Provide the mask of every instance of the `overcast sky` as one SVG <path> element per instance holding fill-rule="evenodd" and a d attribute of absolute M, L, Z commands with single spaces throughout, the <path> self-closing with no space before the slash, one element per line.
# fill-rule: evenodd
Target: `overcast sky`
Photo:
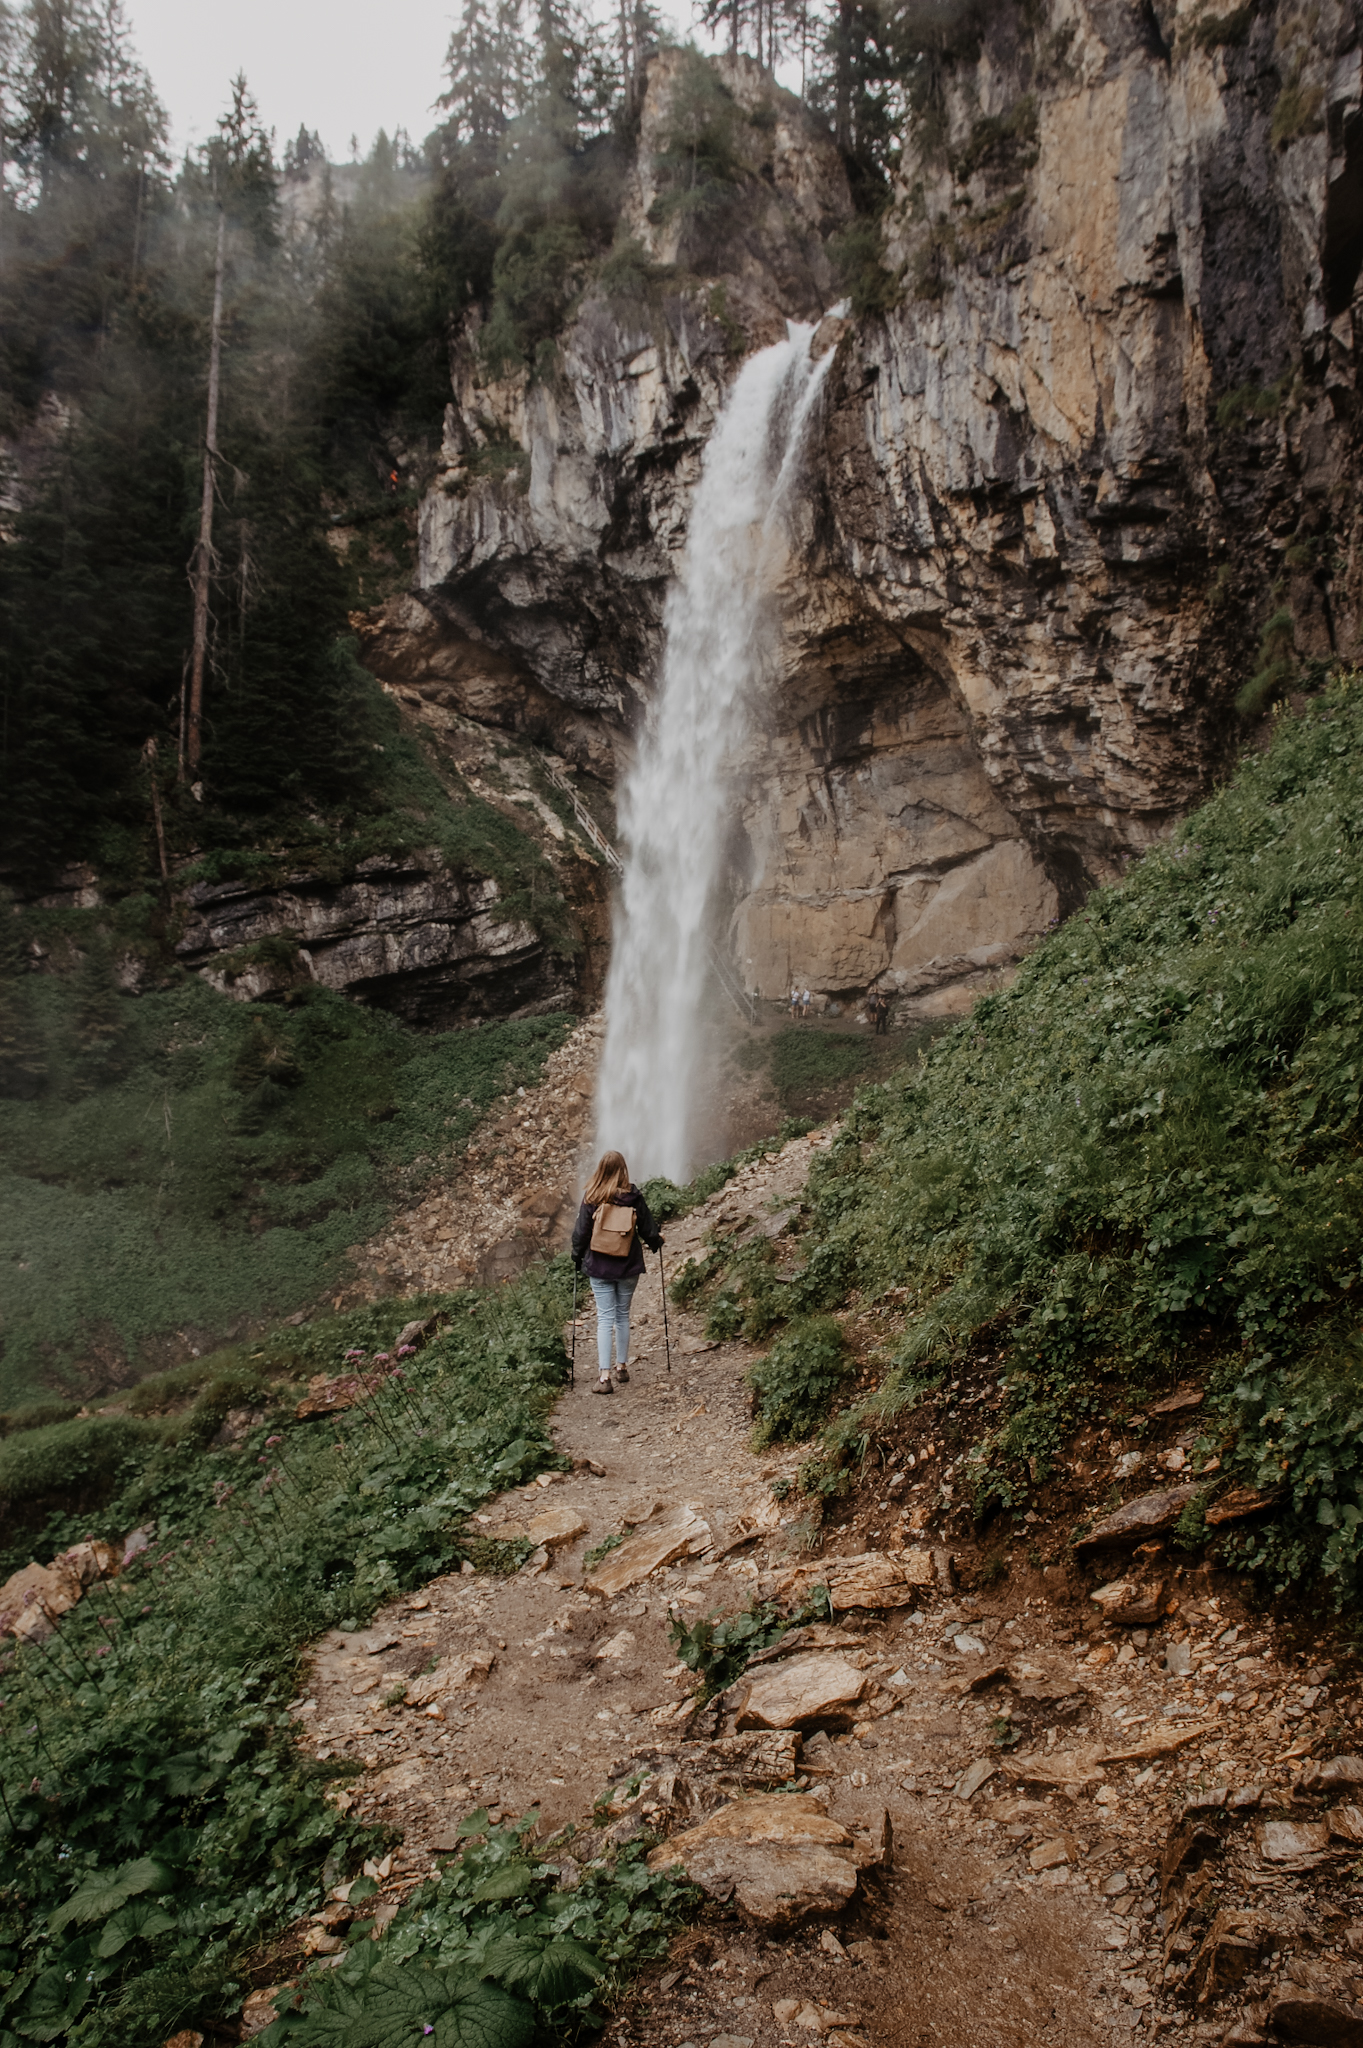
<path fill-rule="evenodd" d="M 417 142 L 436 124 L 433 103 L 443 86 L 443 61 L 458 0 L 234 0 L 211 6 L 204 0 L 125 0 L 138 52 L 170 117 L 176 152 L 208 135 L 227 100 L 230 77 L 242 69 L 260 107 L 264 125 L 276 129 L 279 151 L 302 123 L 319 132 L 332 160 L 348 158 L 352 134 L 366 153 L 377 129 L 405 127 Z M 689 31 L 689 0 L 667 9 L 683 32 Z"/>

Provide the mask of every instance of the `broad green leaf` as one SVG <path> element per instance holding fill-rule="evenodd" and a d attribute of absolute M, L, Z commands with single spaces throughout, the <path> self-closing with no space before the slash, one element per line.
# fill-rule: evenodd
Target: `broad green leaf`
<path fill-rule="evenodd" d="M 536 1881 L 534 1870 L 528 1864 L 516 1863 L 494 1873 L 477 1886 L 470 1896 L 473 1903 L 507 1900 L 518 1897 L 533 1888 Z"/>
<path fill-rule="evenodd" d="M 595 1955 L 582 1944 L 566 1936 L 545 1942 L 504 1936 L 488 1946 L 483 1958 L 483 1969 L 490 1976 L 533 1999 L 539 2007 L 554 2007 L 576 1998 L 602 1978 L 604 1972 Z"/>
<path fill-rule="evenodd" d="M 124 1906 L 107 1922 L 94 1953 L 106 1959 L 116 1954 L 130 1941 L 137 1938 L 148 1939 L 176 1927 L 175 1918 L 150 1901 L 143 1899 Z"/>
<path fill-rule="evenodd" d="M 83 1971 L 69 1971 L 60 1967 L 54 1967 L 43 1972 L 33 1984 L 24 2008 L 22 2021 L 27 2037 L 40 2041 L 53 2040 L 67 2031 L 87 1999 L 89 1988 Z"/>
<path fill-rule="evenodd" d="M 461 1971 L 443 1972 L 383 1966 L 355 1989 L 332 1981 L 318 1986 L 316 2008 L 286 2022 L 283 2017 L 259 2037 L 260 2048 L 529 2048 L 537 2026 L 532 2006 L 497 1986 Z"/>

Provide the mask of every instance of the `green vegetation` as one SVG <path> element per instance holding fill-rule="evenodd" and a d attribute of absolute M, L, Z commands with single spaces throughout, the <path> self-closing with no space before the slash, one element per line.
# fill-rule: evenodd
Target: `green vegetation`
<path fill-rule="evenodd" d="M 324 1888 L 355 1870 L 378 1836 L 346 1819 L 327 1798 L 327 1781 L 350 1770 L 302 1765 L 287 1711 L 305 1644 L 328 1626 L 356 1627 L 393 1593 L 420 1584 L 468 1553 L 464 1520 L 490 1494 L 556 1461 L 546 1417 L 568 1370 L 560 1332 L 571 1297 L 567 1260 L 492 1295 L 459 1294 L 441 1302 L 445 1326 L 419 1356 L 404 1359 L 383 1348 L 417 1303 L 366 1310 L 319 1331 L 277 1332 L 260 1365 L 365 1370 L 372 1390 L 357 1408 L 300 1425 L 284 1398 L 234 1450 L 207 1450 L 175 1426 L 101 1419 L 58 1427 L 79 1432 L 88 1470 L 68 1476 L 63 1509 L 70 1530 L 121 1540 L 131 1527 L 155 1528 L 152 1546 L 73 1609 L 46 1642 L 10 1645 L 6 1658 L 0 1780 L 7 1787 L 0 1867 L 0 2025 L 22 2040 L 66 2039 L 76 2048 L 115 2048 L 228 2016 L 240 2002 L 239 1960 L 271 1929 L 321 1904 Z M 581 1919 L 605 1956 L 637 1953 L 620 1934 L 651 1880 L 626 1871 L 619 1884 L 635 1895 L 622 1909 L 609 1873 L 599 1873 Z M 87 1507 L 91 1473 L 118 1486 L 100 1507 Z M 480 1881 L 473 1904 L 532 1893 L 534 1885 L 491 1891 Z M 41 1431 L 6 1441 L 7 1458 L 27 1443 L 42 1457 Z M 361 1955 L 362 1964 L 409 1952 L 401 1944 Z M 451 1902 L 468 1876 L 466 1872 L 444 1881 Z M 441 1954 L 460 1947 L 452 1919 Z"/>
<path fill-rule="evenodd" d="M 1351 1598 L 1363 1567 L 1363 1365 L 1357 1310 L 1363 1218 L 1359 1040 L 1363 1001 L 1363 686 L 1339 677 L 1180 830 L 1036 949 L 1009 992 L 986 999 L 913 1070 L 861 1093 L 832 1146 L 815 1161 L 806 1198 L 812 1214 L 795 1312 L 808 1312 L 818 1261 L 827 1261 L 826 1308 L 855 1288 L 866 1302 L 893 1288 L 908 1312 L 893 1371 L 871 1400 L 834 1421 L 826 1443 L 835 1463 L 863 1452 L 880 1416 L 913 1402 L 918 1388 L 987 1355 L 989 1376 L 1006 1382 L 1005 1410 L 971 1466 L 978 1514 L 1023 1501 L 1069 1428 L 1101 1405 L 1142 1402 L 1171 1380 L 1195 1375 L 1207 1385 L 1225 1474 L 1282 1490 L 1278 1517 L 1223 1547 L 1285 1584 L 1320 1571 Z M 735 1288 L 740 1310 L 755 1297 L 751 1280 Z"/>
<path fill-rule="evenodd" d="M 1254 717 L 1278 697 L 1286 695 L 1296 678 L 1297 670 L 1294 654 L 1294 623 L 1291 607 L 1281 606 L 1273 612 L 1264 627 L 1255 672 L 1236 697 L 1236 709 L 1245 717 Z"/>
<path fill-rule="evenodd" d="M 677 1877 L 649 1872 L 643 1840 L 624 1847 L 610 1867 L 590 1867 L 570 1891 L 558 1890 L 557 1842 L 532 1847 L 536 1815 L 491 1829 L 484 1813 L 466 1819 L 460 1832 L 478 1839 L 405 1903 L 379 1946 L 356 1934 L 339 1968 L 318 1973 L 305 1984 L 298 2006 L 260 2036 L 262 2048 L 328 2048 L 339 2042 L 404 2044 L 428 2036 L 448 2048 L 528 2048 L 536 2039 L 571 2039 L 602 2026 L 612 1991 L 632 1968 L 665 1952 L 669 1934 L 693 1914 L 698 1894 Z"/>
<path fill-rule="evenodd" d="M 1225 393 L 1217 403 L 1215 415 L 1217 427 L 1224 429 L 1233 429 L 1249 418 L 1265 419 L 1275 417 L 1282 409 L 1290 394 L 1292 381 L 1289 377 L 1270 385 L 1245 384 Z"/>
<path fill-rule="evenodd" d="M 1270 128 L 1270 140 L 1274 146 L 1283 147 L 1304 136 L 1319 132 L 1323 124 L 1321 117 L 1325 101 L 1324 88 L 1319 85 L 1303 85 L 1299 76 L 1301 65 L 1297 64 L 1296 73 L 1284 85 L 1275 103 Z"/>
<path fill-rule="evenodd" d="M 246 1317 L 264 1319 L 315 1299 L 341 1272 L 345 1249 L 380 1228 L 400 1183 L 409 1189 L 447 1152 L 462 1147 L 480 1114 L 504 1091 L 532 1082 L 573 1021 L 563 1015 L 425 1036 L 314 985 L 282 1004 L 236 1004 L 185 975 L 132 1001 L 114 988 L 111 954 L 97 953 L 99 912 L 52 913 L 42 927 L 48 946 L 88 946 L 87 966 L 68 974 L 21 974 L 4 995 L 12 1052 L 9 1099 L 0 1098 L 0 1241 L 7 1249 L 0 1390 L 13 1403 L 52 1383 L 88 1390 L 92 1374 L 74 1368 L 90 1358 L 95 1381 L 136 1377 L 154 1362 L 155 1341 L 189 1330 L 203 1343 Z M 10 916 L 4 921 L 26 933 L 40 925 Z"/>
<path fill-rule="evenodd" d="M 644 1184 L 643 1192 L 653 1215 L 660 1222 L 685 1214 L 708 1199 L 745 1167 L 778 1151 L 794 1137 L 802 1135 L 812 1127 L 806 1119 L 786 1119 L 773 1136 L 704 1169 L 682 1188 L 664 1177 L 655 1177 Z"/>
<path fill-rule="evenodd" d="M 786 1614 L 773 1602 L 755 1603 L 745 1610 L 719 1618 L 701 1618 L 689 1624 L 680 1615 L 669 1624 L 669 1635 L 681 1663 L 702 1677 L 702 1699 L 709 1699 L 727 1689 L 741 1674 L 756 1654 L 780 1641 L 790 1630 L 809 1621 L 829 1620 L 830 1612 L 826 1588 L 818 1588 L 794 1614 Z"/>
<path fill-rule="evenodd" d="M 982 117 L 974 123 L 967 141 L 950 158 L 950 169 L 957 182 L 965 184 L 979 171 L 984 170 L 995 176 L 1012 176 L 1035 165 L 1038 114 L 1035 94 L 1026 94 L 1004 114 Z"/>
<path fill-rule="evenodd" d="M 826 1418 L 839 1391 L 856 1368 L 840 1323 L 827 1314 L 804 1317 L 790 1324 L 765 1355 L 750 1368 L 746 1379 L 753 1390 L 756 1421 L 754 1440 L 759 1446 L 782 1438 L 797 1441 L 809 1437 Z"/>

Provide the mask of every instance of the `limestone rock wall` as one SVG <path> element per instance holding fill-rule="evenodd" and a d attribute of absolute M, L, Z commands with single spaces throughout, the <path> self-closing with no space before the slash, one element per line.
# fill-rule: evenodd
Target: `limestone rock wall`
<path fill-rule="evenodd" d="M 884 228 L 883 275 L 858 280 L 889 311 L 824 321 L 815 346 L 837 351 L 812 441 L 787 584 L 782 668 L 735 775 L 731 934 L 738 971 L 768 996 L 796 977 L 840 995 L 877 980 L 922 1010 L 954 1008 L 1193 804 L 1245 733 L 1233 700 L 1257 670 L 1266 702 L 1315 664 L 1357 652 L 1363 589 L 1357 505 L 1356 317 L 1363 242 L 1363 129 L 1358 12 L 1334 0 L 1218 11 L 1211 0 L 1048 0 L 990 10 L 980 38 L 939 63 L 929 119 L 911 123 Z M 655 216 L 652 166 L 676 81 L 671 57 L 653 66 L 625 226 L 669 274 L 629 305 L 591 293 L 564 337 L 553 377 L 485 380 L 472 328 L 455 345 L 443 465 L 422 509 L 417 633 L 390 636 L 406 687 L 541 739 L 587 775 L 617 773 L 657 671 L 663 609 L 705 440 L 743 351 L 775 337 L 784 317 L 817 320 L 842 290 L 831 252 L 851 210 L 843 167 L 818 123 L 745 60 L 721 70 L 745 121 L 750 171 L 728 235 L 701 246 Z"/>

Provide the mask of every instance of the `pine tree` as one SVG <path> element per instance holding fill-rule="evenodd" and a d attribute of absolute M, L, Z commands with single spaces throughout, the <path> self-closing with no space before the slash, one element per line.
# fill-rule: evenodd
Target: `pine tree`
<path fill-rule="evenodd" d="M 466 0 L 459 22 L 451 37 L 446 56 L 447 89 L 437 103 L 448 112 L 449 139 L 468 151 L 479 169 L 491 171 L 507 127 L 529 104 L 533 74 L 531 55 L 522 31 L 520 0 Z"/>

